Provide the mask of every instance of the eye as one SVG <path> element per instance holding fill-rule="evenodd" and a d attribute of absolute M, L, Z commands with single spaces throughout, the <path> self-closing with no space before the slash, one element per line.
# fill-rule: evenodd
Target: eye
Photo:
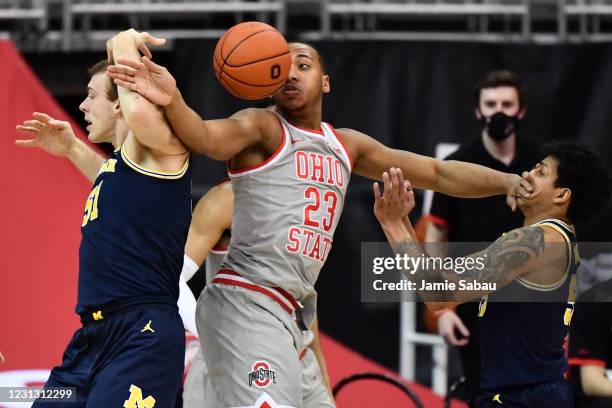
<path fill-rule="evenodd" d="M 486 103 L 485 101 L 485 106 L 489 108 L 491 108 L 495 107 L 495 102 L 491 101 L 487 101 Z"/>
<path fill-rule="evenodd" d="M 308 64 L 302 63 L 300 65 L 299 63 L 299 68 L 302 69 L 307 69 L 311 67 Z"/>

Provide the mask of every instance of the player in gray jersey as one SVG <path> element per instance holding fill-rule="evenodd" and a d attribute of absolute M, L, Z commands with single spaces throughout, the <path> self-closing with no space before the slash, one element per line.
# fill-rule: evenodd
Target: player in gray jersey
<path fill-rule="evenodd" d="M 300 356 L 309 344 L 301 331 L 309 327 L 315 314 L 316 298 L 314 283 L 331 248 L 333 235 L 342 209 L 351 172 L 376 180 L 391 166 L 400 167 L 416 187 L 460 197 L 480 197 L 505 194 L 514 208 L 518 194 L 528 197 L 531 187 L 517 175 L 503 173 L 469 163 L 439 160 L 387 147 L 367 135 L 352 129 L 335 129 L 322 121 L 322 98 L 331 88 L 320 54 L 312 46 L 300 43 L 290 43 L 292 65 L 286 82 L 273 96 L 276 109 L 244 109 L 226 119 L 204 120 L 186 104 L 167 70 L 144 57 L 139 65 L 129 62 L 108 69 L 117 84 L 138 92 L 151 101 L 163 106 L 167 118 L 180 138 L 191 150 L 228 163 L 235 198 L 230 249 L 221 269 L 198 302 L 198 326 L 216 398 L 223 407 L 325 406 L 320 403 L 312 404 L 304 395 Z"/>
<path fill-rule="evenodd" d="M 194 208 L 193 217 L 185 249 L 184 263 L 181 275 L 181 288 L 179 300 L 179 310 L 186 329 L 193 335 L 187 339 L 195 337 L 194 341 L 188 341 L 186 353 L 188 362 L 183 394 L 183 408 L 210 408 L 217 407 L 202 350 L 197 339 L 197 331 L 195 323 L 195 299 L 186 282 L 193 277 L 205 260 L 206 276 L 206 284 L 210 285 L 228 252 L 234 197 L 229 179 L 225 179 L 206 193 Z M 314 337 L 307 352 L 302 359 L 302 367 L 306 390 L 305 394 L 311 400 L 319 402 L 326 401 L 331 394 L 325 360 L 320 347 L 317 320 L 311 328 Z"/>

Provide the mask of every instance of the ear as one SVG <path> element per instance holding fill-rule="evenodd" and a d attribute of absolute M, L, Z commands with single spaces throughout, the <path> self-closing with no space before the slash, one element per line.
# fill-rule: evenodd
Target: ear
<path fill-rule="evenodd" d="M 568 188 L 556 188 L 556 193 L 552 201 L 556 204 L 562 204 L 569 203 L 571 198 L 571 190 Z"/>
<path fill-rule="evenodd" d="M 479 108 L 474 108 L 475 115 L 478 120 L 481 120 L 483 116 L 482 113 L 481 113 Z"/>
<path fill-rule="evenodd" d="M 330 80 L 329 75 L 323 75 L 322 78 L 322 89 L 324 94 L 325 94 L 329 93 L 331 89 L 330 84 Z"/>
<path fill-rule="evenodd" d="M 120 106 L 120 102 L 119 97 L 115 103 L 114 102 L 113 110 L 115 115 L 121 117 L 122 115 L 121 107 Z"/>
<path fill-rule="evenodd" d="M 517 116 L 519 120 L 520 119 L 523 119 L 527 111 L 527 107 L 523 107 L 520 112 L 519 112 Z"/>

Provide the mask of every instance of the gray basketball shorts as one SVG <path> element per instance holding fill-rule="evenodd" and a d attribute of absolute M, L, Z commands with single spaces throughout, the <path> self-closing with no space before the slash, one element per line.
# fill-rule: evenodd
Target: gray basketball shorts
<path fill-rule="evenodd" d="M 260 286 L 251 284 L 241 285 L 214 282 L 204 290 L 198 301 L 196 320 L 204 357 L 216 406 L 220 408 L 287 408 L 334 407 L 327 394 L 315 355 L 305 342 L 307 337 L 297 324 L 295 312 L 287 309 L 286 299 L 279 302 L 278 292 L 271 292 Z M 252 289 L 257 287 L 265 290 Z M 206 396 L 207 401 L 212 399 Z"/>

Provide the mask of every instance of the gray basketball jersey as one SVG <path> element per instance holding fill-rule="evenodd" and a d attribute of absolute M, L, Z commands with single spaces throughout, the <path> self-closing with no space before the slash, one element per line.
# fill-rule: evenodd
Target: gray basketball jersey
<path fill-rule="evenodd" d="M 316 295 L 314 284 L 332 246 L 333 237 L 343 206 L 351 169 L 351 162 L 348 153 L 331 125 L 323 123 L 319 132 L 295 127 L 277 114 L 283 130 L 283 140 L 276 152 L 261 165 L 246 169 L 229 171 L 235 196 L 231 243 L 221 269 L 232 270 L 254 283 L 270 287 L 281 287 L 304 305 L 304 319 L 309 326 L 316 308 Z"/>
<path fill-rule="evenodd" d="M 224 259 L 228 252 L 227 248 L 222 248 L 214 247 L 209 253 L 206 259 L 205 265 L 206 277 L 206 285 L 210 285 L 215 276 L 217 272 L 220 268 Z"/>

